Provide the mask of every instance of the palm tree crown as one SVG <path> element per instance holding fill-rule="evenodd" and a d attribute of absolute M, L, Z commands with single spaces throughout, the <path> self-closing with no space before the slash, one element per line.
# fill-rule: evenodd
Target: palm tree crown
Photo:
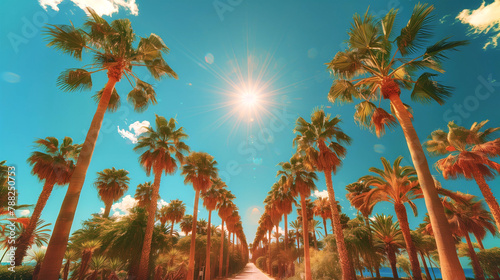
<path fill-rule="evenodd" d="M 112 204 L 121 198 L 126 191 L 128 190 L 128 186 L 130 179 L 128 176 L 129 172 L 123 169 L 118 170 L 113 167 L 110 169 L 105 169 L 101 172 L 97 172 L 98 177 L 94 183 L 94 186 L 98 189 L 98 193 L 101 200 L 105 202 L 106 207 L 103 216 L 108 218 Z"/>

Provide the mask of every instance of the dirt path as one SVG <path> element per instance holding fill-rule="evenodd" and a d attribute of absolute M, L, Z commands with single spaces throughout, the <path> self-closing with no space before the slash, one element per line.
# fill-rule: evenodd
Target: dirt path
<path fill-rule="evenodd" d="M 251 280 L 274 280 L 274 279 L 268 276 L 261 271 L 252 263 L 248 263 L 242 272 L 233 278 L 229 278 L 232 279 L 237 279 L 242 280 L 246 279 Z"/>

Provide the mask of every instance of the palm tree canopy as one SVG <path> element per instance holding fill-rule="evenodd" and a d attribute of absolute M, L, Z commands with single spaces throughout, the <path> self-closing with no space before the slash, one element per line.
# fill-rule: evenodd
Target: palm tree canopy
<path fill-rule="evenodd" d="M 301 117 L 297 119 L 294 133 L 298 134 L 294 139 L 294 145 L 297 146 L 299 151 L 304 151 L 306 162 L 309 168 L 315 168 L 323 172 L 336 172 L 346 154 L 346 150 L 344 146 L 350 144 L 351 138 L 343 132 L 338 124 L 342 121 L 338 116 L 333 118 L 329 114 L 325 114 L 324 110 L 316 108 L 312 113 L 310 123 Z"/>
<path fill-rule="evenodd" d="M 363 213 L 371 213 L 374 207 L 378 202 L 387 201 L 396 204 L 401 204 L 408 203 L 416 216 L 417 214 L 417 208 L 412 200 L 423 197 L 417 178 L 415 169 L 410 166 L 400 166 L 403 157 L 399 156 L 394 162 L 392 166 L 389 161 L 382 157 L 381 160 L 384 167 L 383 170 L 373 167 L 369 168 L 369 171 L 377 175 L 366 175 L 358 180 L 370 188 L 370 191 L 361 193 L 351 200 L 352 204 Z"/>
<path fill-rule="evenodd" d="M 92 74 L 102 71 L 107 71 L 108 76 L 113 77 L 119 81 L 124 74 L 133 88 L 128 94 L 127 99 L 137 112 L 142 112 L 151 104 L 157 104 L 156 93 L 152 85 L 141 80 L 133 71 L 133 67 L 145 67 L 157 81 L 166 76 L 176 78 L 178 76 L 165 61 L 163 55 L 168 54 L 169 50 L 160 37 L 154 33 L 148 37 L 140 38 L 136 45 L 137 37 L 133 30 L 129 19 L 118 19 L 109 23 L 88 7 L 87 10 L 89 15 L 82 28 L 77 28 L 72 25 L 49 25 L 44 33 L 49 45 L 81 61 L 84 51 L 92 53 L 94 62 L 81 68 L 69 69 L 61 73 L 58 79 L 58 86 L 65 91 L 91 90 L 92 86 Z M 115 89 L 113 93 L 107 110 L 116 111 L 120 103 L 120 97 Z M 102 94 L 102 89 L 93 97 L 98 101 Z"/>
<path fill-rule="evenodd" d="M 191 215 L 185 215 L 182 219 L 180 225 L 182 232 L 183 232 L 187 235 L 188 233 L 192 231 L 193 216 Z"/>
<path fill-rule="evenodd" d="M 218 178 L 218 169 L 215 167 L 217 163 L 212 156 L 207 153 L 199 152 L 191 152 L 187 158 L 186 156 L 186 161 L 182 168 L 182 172 L 181 174 L 185 176 L 184 184 L 188 183 L 192 184 L 194 189 L 198 191 L 204 192 L 209 189 L 212 185 L 212 179 Z"/>
<path fill-rule="evenodd" d="M 384 247 L 387 246 L 391 247 L 395 250 L 398 248 L 403 248 L 405 245 L 404 239 L 401 231 L 399 227 L 399 222 L 394 223 L 391 216 L 375 214 L 371 220 L 371 225 L 372 231 L 374 235 L 374 244 Z"/>
<path fill-rule="evenodd" d="M 490 128 L 480 131 L 489 120 L 485 120 L 480 123 L 474 122 L 470 129 L 456 125 L 453 121 L 448 123 L 448 132 L 441 130 L 437 130 L 431 133 L 424 145 L 431 155 L 446 155 L 448 156 L 437 161 L 436 164 L 437 169 L 441 171 L 446 179 L 450 178 L 455 179 L 458 177 L 464 177 L 471 180 L 474 176 L 474 172 L 478 172 L 486 179 L 493 179 L 496 174 L 500 173 L 500 165 L 490 159 L 500 156 L 500 138 L 495 138 L 495 132 L 499 131 L 500 127 Z"/>
<path fill-rule="evenodd" d="M 134 151 L 143 151 L 139 159 L 140 163 L 145 168 L 147 176 L 149 176 L 152 169 L 154 174 L 160 174 L 164 172 L 167 174 L 173 174 L 176 170 L 178 166 L 178 161 L 181 165 L 184 160 L 184 154 L 189 152 L 189 147 L 183 142 L 188 136 L 184 132 L 182 127 L 176 129 L 176 121 L 172 118 L 168 121 L 164 117 L 156 115 L 155 123 L 156 127 L 156 130 L 151 127 L 148 127 L 146 132 L 139 138 L 136 147 L 134 147 Z"/>
<path fill-rule="evenodd" d="M 215 179 L 212 179 L 212 186 L 206 191 L 201 194 L 201 198 L 203 199 L 203 204 L 205 208 L 209 211 L 213 211 L 217 209 L 217 206 L 219 203 L 223 198 L 224 193 L 223 188 L 225 188 L 228 186 L 219 178 Z"/>
<path fill-rule="evenodd" d="M 299 154 L 295 154 L 290 160 L 289 162 L 282 162 L 278 164 L 281 168 L 276 175 L 280 177 L 279 179 L 284 181 L 285 187 L 290 189 L 293 196 L 301 195 L 305 197 L 310 196 L 311 192 L 317 189 L 315 182 L 318 178 L 316 173 L 307 168 L 307 166 L 304 162 L 304 158 Z"/>
<path fill-rule="evenodd" d="M 64 185 L 68 183 L 75 167 L 76 160 L 81 149 L 81 145 L 77 144 L 73 144 L 73 140 L 69 137 L 65 137 L 61 143 L 59 143 L 58 139 L 54 137 L 47 137 L 44 139 L 37 139 L 35 142 L 35 146 L 40 150 L 32 152 L 27 161 L 32 167 L 32 174 L 37 176 L 41 180 L 49 180 L 56 185 Z"/>
<path fill-rule="evenodd" d="M 153 182 L 144 182 L 146 183 L 139 184 L 136 189 L 134 197 L 137 201 L 137 206 L 140 207 L 147 207 L 151 202 L 151 198 L 153 190 L 152 183 Z"/>
<path fill-rule="evenodd" d="M 427 103 L 435 101 L 442 105 L 446 98 L 451 95 L 451 88 L 443 85 L 434 80 L 437 74 L 430 72 L 420 72 L 424 70 L 442 73 L 441 62 L 447 58 L 446 53 L 467 44 L 467 41 L 450 41 L 449 36 L 429 46 L 428 41 L 432 35 L 432 13 L 434 9 L 432 5 L 417 3 L 406 25 L 397 33 L 395 24 L 397 20 L 398 10 L 392 9 L 381 18 L 376 18 L 367 11 L 364 15 L 354 14 L 352 25 L 348 33 L 348 47 L 343 51 L 338 52 L 332 60 L 327 64 L 327 68 L 336 76 L 329 93 L 328 97 L 331 102 L 352 103 L 356 98 L 362 101 L 355 106 L 354 120 L 360 125 L 369 128 L 380 136 L 385 132 L 385 126 L 395 125 L 396 121 L 394 116 L 375 104 L 378 100 L 399 96 L 402 89 L 411 90 L 411 99 L 416 102 Z"/>
<path fill-rule="evenodd" d="M 94 183 L 94 185 L 98 190 L 99 197 L 105 202 L 115 202 L 122 197 L 124 193 L 128 190 L 128 186 L 130 179 L 128 176 L 129 172 L 123 169 L 118 170 L 113 167 L 110 169 L 105 169 L 101 172 L 97 172 L 98 177 Z"/>
<path fill-rule="evenodd" d="M 314 202 L 313 201 L 314 205 L 313 211 L 315 215 L 321 217 L 325 219 L 331 218 L 332 213 L 331 212 L 331 205 L 328 198 L 326 197 L 318 197 Z"/>
<path fill-rule="evenodd" d="M 186 209 L 186 205 L 181 200 L 177 199 L 170 201 L 168 206 L 166 206 L 166 216 L 167 220 L 172 221 L 170 222 L 176 223 L 180 222 L 184 216 Z"/>

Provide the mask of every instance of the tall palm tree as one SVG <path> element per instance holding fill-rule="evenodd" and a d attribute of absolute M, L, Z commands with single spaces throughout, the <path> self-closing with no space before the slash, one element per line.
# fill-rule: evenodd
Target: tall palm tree
<path fill-rule="evenodd" d="M 332 219 L 337 243 L 337 249 L 344 279 L 348 280 L 357 278 L 352 274 L 353 268 L 348 257 L 348 253 L 345 245 L 342 228 L 340 225 L 340 214 L 337 207 L 338 203 L 336 199 L 332 181 L 332 173 L 335 174 L 340 166 L 346 154 L 346 150 L 344 146 L 350 143 L 351 139 L 341 129 L 338 125 L 342 120 L 338 117 L 332 118 L 321 109 L 315 109 L 311 115 L 311 121 L 310 123 L 301 117 L 297 119 L 294 132 L 298 134 L 294 140 L 294 144 L 299 150 L 304 152 L 307 164 L 314 169 L 324 173 L 326 182 L 329 199 L 331 206 Z"/>
<path fill-rule="evenodd" d="M 296 237 L 297 250 L 300 250 L 300 243 L 299 241 L 301 233 L 302 226 L 300 222 L 297 220 L 295 220 L 290 222 L 290 226 L 294 231 L 295 239 Z"/>
<path fill-rule="evenodd" d="M 327 198 L 325 197 L 319 197 L 313 202 L 314 204 L 314 209 L 313 207 L 314 215 L 315 215 L 322 218 L 325 233 L 325 237 L 326 237 L 328 233 L 327 229 L 326 220 L 332 217 L 331 210 L 331 205 Z"/>
<path fill-rule="evenodd" d="M 26 255 L 27 251 L 30 246 L 30 240 L 40 218 L 42 212 L 48 200 L 55 185 L 61 186 L 68 184 L 75 167 L 74 162 L 78 157 L 80 151 L 81 145 L 73 144 L 73 140 L 66 136 L 63 141 L 59 142 L 55 137 L 47 137 L 44 139 L 38 139 L 35 141 L 36 147 L 40 150 L 32 152 L 27 162 L 32 166 L 32 174 L 38 177 L 40 181 L 44 180 L 44 185 L 41 193 L 39 196 L 28 225 L 16 241 L 17 248 L 15 252 L 15 265 L 21 265 L 23 259 Z"/>
<path fill-rule="evenodd" d="M 421 271 L 416 250 L 411 238 L 411 232 L 406 211 L 405 202 L 409 205 L 417 217 L 417 208 L 413 201 L 414 200 L 422 197 L 422 193 L 416 176 L 416 172 L 414 168 L 410 166 L 400 166 L 403 156 L 399 156 L 394 162 L 392 166 L 389 161 L 382 157 L 381 160 L 384 168 L 383 170 L 373 167 L 368 170 L 377 175 L 367 175 L 358 180 L 371 188 L 370 191 L 362 193 L 351 200 L 357 209 L 369 209 L 360 212 L 371 212 L 373 208 L 377 203 L 385 201 L 393 204 L 406 245 L 407 250 L 412 268 L 413 278 L 421 280 Z"/>
<path fill-rule="evenodd" d="M 151 249 L 151 243 L 153 231 L 157 208 L 157 204 L 161 179 L 162 174 L 171 175 L 176 171 L 178 164 L 182 164 L 184 160 L 184 154 L 189 152 L 189 148 L 184 141 L 187 137 L 182 127 L 177 128 L 175 119 L 172 118 L 168 121 L 163 117 L 156 115 L 155 124 L 156 130 L 149 126 L 146 132 L 140 137 L 134 150 L 142 152 L 139 161 L 144 168 L 148 177 L 152 172 L 154 175 L 154 180 L 152 188 L 151 202 L 148 206 L 148 217 L 147 224 L 141 256 L 138 280 L 148 280 L 149 257 Z"/>
<path fill-rule="evenodd" d="M 156 216 L 157 214 L 157 220 L 161 221 L 160 222 L 160 225 L 163 230 L 165 227 L 165 225 L 168 220 L 167 216 L 168 206 L 166 205 L 164 206 L 163 206 L 159 209 L 158 210 Z M 173 233 L 172 231 L 171 234 Z"/>
<path fill-rule="evenodd" d="M 66 252 L 64 257 L 65 261 L 63 268 L 63 273 L 62 271 L 63 276 L 63 280 L 68 280 L 70 267 L 71 267 L 71 263 L 77 259 L 78 258 L 78 254 L 76 250 L 70 249 L 69 248 Z"/>
<path fill-rule="evenodd" d="M 459 237 L 464 237 L 467 243 L 468 249 L 475 275 L 475 279 L 484 280 L 485 278 L 483 270 L 480 264 L 469 235 L 469 233 L 485 232 L 487 230 L 494 235 L 496 230 L 492 216 L 487 210 L 485 210 L 481 200 L 480 200 L 475 196 L 468 194 L 457 193 L 464 198 L 459 200 L 443 199 L 443 205 L 451 226 L 455 234 Z"/>
<path fill-rule="evenodd" d="M 118 170 L 113 167 L 110 169 L 105 169 L 101 172 L 97 172 L 97 178 L 93 185 L 98 189 L 99 198 L 105 203 L 105 209 L 103 217 L 108 218 L 113 203 L 119 200 L 128 189 L 128 186 L 130 179 L 128 176 L 129 172 L 123 169 Z"/>
<path fill-rule="evenodd" d="M 114 86 L 125 76 L 130 81 L 135 81 L 135 85 L 126 98 L 138 112 L 146 110 L 149 104 L 156 104 L 156 93 L 151 85 L 139 79 L 133 71 L 133 67 L 145 67 L 155 79 L 159 80 L 165 76 L 177 78 L 177 75 L 163 59 L 163 54 L 167 54 L 169 50 L 160 37 L 154 34 L 140 40 L 136 48 L 133 44 L 137 38 L 128 19 L 118 19 L 109 23 L 91 9 L 87 8 L 89 16 L 82 28 L 77 28 L 72 25 L 50 25 L 44 32 L 50 46 L 81 61 L 84 51 L 92 54 L 93 63 L 78 69 L 70 69 L 63 72 L 59 77 L 57 82 L 60 88 L 65 91 L 71 91 L 88 90 L 92 88 L 92 74 L 103 71 L 107 72 L 107 82 L 105 86 L 95 97 L 99 101 L 75 168 L 75 174 L 71 178 L 68 189 L 61 208 L 47 252 L 47 258 L 52 260 L 42 265 L 40 277 L 44 279 L 55 279 L 59 273 L 79 198 L 106 110 L 116 110 L 119 105 L 119 96 Z"/>
<path fill-rule="evenodd" d="M 356 14 L 353 19 L 353 23 L 348 33 L 348 47 L 343 51 L 337 53 L 327 66 L 336 77 L 329 92 L 328 97 L 331 102 L 352 103 L 355 98 L 362 101 L 355 106 L 356 111 L 354 117 L 356 122 L 375 131 L 378 137 L 383 134 L 386 126 L 396 125 L 396 118 L 401 126 L 418 175 L 431 221 L 437 230 L 436 239 L 442 267 L 443 279 L 466 279 L 453 243 L 452 235 L 432 178 L 426 157 L 412 122 L 412 115 L 408 105 L 404 104 L 401 99 L 401 89 L 411 90 L 411 100 L 423 103 L 437 102 L 442 105 L 446 98 L 451 95 L 450 88 L 442 85 L 434 80 L 437 74 L 429 72 L 422 73 L 418 70 L 430 70 L 442 72 L 441 61 L 447 58 L 446 53 L 468 43 L 464 41 L 451 41 L 447 37 L 428 47 L 419 55 L 414 54 L 425 46 L 431 35 L 432 13 L 434 9 L 432 5 L 417 3 L 406 25 L 397 33 L 395 25 L 398 10 L 392 9 L 384 16 L 379 19 L 367 13 L 363 16 Z M 383 99 L 389 99 L 389 106 L 396 116 L 394 116 L 375 104 Z"/>
<path fill-rule="evenodd" d="M 207 153 L 201 152 L 192 152 L 186 158 L 185 164 L 182 168 L 182 172 L 181 174 L 185 176 L 184 183 L 187 184 L 192 184 L 195 191 L 195 197 L 193 215 L 193 231 L 191 237 L 190 257 L 189 262 L 187 280 L 194 280 L 195 253 L 196 235 L 197 221 L 198 207 L 200 192 L 206 192 L 212 185 L 212 180 L 218 179 L 218 174 L 217 163 L 212 156 Z"/>
<path fill-rule="evenodd" d="M 219 203 L 221 202 L 223 193 L 220 191 L 227 186 L 220 178 L 213 180 L 212 185 L 206 192 L 202 193 L 203 205 L 208 210 L 209 214 L 208 219 L 207 234 L 207 238 L 205 272 L 205 279 L 210 280 L 211 278 L 211 263 L 210 265 L 211 257 L 211 228 L 212 224 L 211 221 L 212 211 L 216 210 Z"/>
<path fill-rule="evenodd" d="M 414 244 L 416 249 L 420 255 L 422 262 L 424 266 L 426 277 L 427 280 L 431 280 L 432 279 L 430 273 L 427 263 L 425 259 L 425 255 L 428 255 L 430 251 L 432 251 L 436 249 L 434 240 L 431 235 L 426 234 L 425 235 L 423 231 L 415 230 L 411 232 L 412 240 Z"/>
<path fill-rule="evenodd" d="M 396 266 L 396 253 L 398 249 L 404 247 L 404 239 L 401 231 L 399 228 L 399 222 L 393 223 L 392 216 L 381 215 L 375 214 L 371 222 L 372 231 L 374 234 L 374 245 L 383 248 L 383 249 L 387 255 L 392 271 L 394 279 L 399 279 Z"/>
<path fill-rule="evenodd" d="M 219 257 L 219 267 L 218 274 L 221 278 L 223 274 L 223 263 L 224 243 L 225 235 L 224 224 L 226 219 L 231 215 L 234 210 L 236 210 L 236 206 L 233 202 L 235 197 L 229 190 L 224 190 L 222 194 L 222 198 L 218 205 L 218 214 L 221 219 L 221 241 Z"/>
<path fill-rule="evenodd" d="M 312 277 L 310 263 L 308 227 L 308 219 L 306 202 L 306 198 L 310 196 L 312 191 L 317 189 L 314 180 L 317 180 L 317 175 L 313 172 L 307 170 L 303 158 L 299 154 L 295 154 L 290 160 L 289 162 L 283 162 L 279 163 L 281 170 L 277 171 L 277 176 L 284 176 L 288 188 L 290 188 L 293 196 L 300 196 L 300 202 L 302 211 L 302 228 L 304 244 L 305 275 L 306 280 L 312 280 Z"/>
<path fill-rule="evenodd" d="M 448 134 L 442 130 L 437 130 L 431 133 L 429 140 L 425 142 L 425 146 L 430 153 L 434 155 L 449 155 L 437 161 L 436 166 L 443 174 L 446 179 L 455 179 L 459 177 L 463 177 L 468 180 L 474 179 L 478 185 L 488 205 L 497 225 L 497 227 L 500 231 L 500 207 L 489 186 L 485 181 L 493 179 L 496 174 L 500 173 L 500 165 L 489 158 L 500 157 L 500 138 L 492 139 L 492 134 L 500 129 L 500 127 L 494 128 L 490 128 L 480 131 L 489 120 L 480 123 L 474 122 L 469 130 L 459 126 L 451 122 L 448 125 Z"/>
<path fill-rule="evenodd" d="M 134 196 L 137 202 L 137 206 L 143 208 L 147 208 L 151 203 L 151 199 L 153 191 L 153 186 L 152 182 L 144 182 L 146 183 L 139 184 L 136 189 Z"/>
<path fill-rule="evenodd" d="M 45 258 L 45 255 L 46 251 L 44 250 L 39 250 L 37 251 L 36 251 L 31 254 L 29 259 L 36 262 L 36 264 L 33 270 L 33 278 L 31 278 L 35 280 L 40 279 L 43 279 L 39 277 L 40 268 Z"/>
<path fill-rule="evenodd" d="M 186 210 L 186 206 L 183 202 L 178 199 L 176 199 L 170 201 L 168 206 L 166 208 L 166 219 L 172 223 L 170 235 L 172 236 L 173 235 L 174 225 L 175 223 L 179 223 L 182 219 L 184 216 Z"/>
<path fill-rule="evenodd" d="M 91 262 L 92 257 L 94 253 L 101 245 L 100 241 L 96 240 L 89 240 L 91 241 L 84 242 L 81 246 L 80 251 L 81 255 L 81 259 L 80 266 L 78 272 L 78 280 L 82 280 L 86 278 L 86 274 Z"/>

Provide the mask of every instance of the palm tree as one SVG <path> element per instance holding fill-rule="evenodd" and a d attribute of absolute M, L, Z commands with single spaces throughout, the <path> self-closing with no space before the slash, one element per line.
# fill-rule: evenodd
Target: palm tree
<path fill-rule="evenodd" d="M 398 10 L 392 9 L 379 20 L 367 12 L 364 16 L 355 14 L 352 26 L 348 32 L 349 37 L 347 50 L 337 53 L 327 66 L 336 77 L 329 92 L 328 97 L 331 102 L 352 103 L 355 98 L 362 101 L 355 106 L 354 120 L 358 123 L 375 131 L 378 137 L 383 134 L 386 126 L 396 125 L 396 118 L 403 130 L 421 186 L 431 221 L 437 230 L 436 238 L 444 279 L 465 279 L 453 242 L 452 235 L 430 172 L 426 157 L 412 122 L 412 115 L 409 106 L 403 103 L 400 97 L 401 89 L 411 90 L 411 100 L 423 103 L 437 102 L 442 105 L 446 98 L 451 95 L 450 88 L 442 85 L 434 80 L 437 74 L 428 72 L 421 73 L 415 81 L 417 70 L 432 70 L 444 73 L 440 62 L 446 58 L 446 51 L 455 50 L 459 47 L 465 45 L 467 41 L 451 41 L 447 38 L 441 40 L 425 49 L 422 55 L 413 55 L 425 46 L 432 33 L 430 29 L 433 24 L 431 12 L 435 9 L 432 5 L 417 3 L 409 20 L 397 35 L 395 25 Z M 375 104 L 383 99 L 388 99 L 394 116 Z"/>
<path fill-rule="evenodd" d="M 61 186 L 68 184 L 75 167 L 74 162 L 78 157 L 81 146 L 77 144 L 73 144 L 73 140 L 66 136 L 61 143 L 55 137 L 47 137 L 44 139 L 37 139 L 35 143 L 39 151 L 34 151 L 28 159 L 28 163 L 32 166 L 32 174 L 38 177 L 38 179 L 44 181 L 44 185 L 41 193 L 38 198 L 36 205 L 26 228 L 16 241 L 17 248 L 15 254 L 15 266 L 21 265 L 29 247 L 29 242 L 40 218 L 42 212 L 47 202 L 55 185 Z"/>
<path fill-rule="evenodd" d="M 220 191 L 227 186 L 220 178 L 218 179 L 212 180 L 212 185 L 206 192 L 202 193 L 203 205 L 208 210 L 209 214 L 208 218 L 207 235 L 206 257 L 205 270 L 205 279 L 210 280 L 211 278 L 211 267 L 210 263 L 211 259 L 211 226 L 212 228 L 211 217 L 212 211 L 216 210 L 219 203 L 221 202 L 223 193 Z"/>
<path fill-rule="evenodd" d="M 156 95 L 153 86 L 141 80 L 132 70 L 134 66 L 145 67 L 155 79 L 159 80 L 165 76 L 177 78 L 177 75 L 163 59 L 163 54 L 168 53 L 168 49 L 159 36 L 152 34 L 146 38 L 142 38 L 135 49 L 133 43 L 137 38 L 128 19 L 118 19 L 109 23 L 91 9 L 87 8 L 89 16 L 85 22 L 83 28 L 77 28 L 72 25 L 50 25 L 46 30 L 45 34 L 50 46 L 81 61 L 84 51 L 92 54 L 94 62 L 83 68 L 66 70 L 59 77 L 57 82 L 60 88 L 65 91 L 71 91 L 88 90 L 92 88 L 92 74 L 106 70 L 108 80 L 104 88 L 96 94 L 95 99 L 98 100 L 98 105 L 83 145 L 81 155 L 78 159 L 75 169 L 75 174 L 71 178 L 68 189 L 55 226 L 52 238 L 47 250 L 47 257 L 50 261 L 42 265 L 40 277 L 44 279 L 55 279 L 59 273 L 79 198 L 106 110 L 115 111 L 118 107 L 120 98 L 114 86 L 125 76 L 128 81 L 135 80 L 135 86 L 126 98 L 138 113 L 146 110 L 149 104 L 157 104 Z"/>
<path fill-rule="evenodd" d="M 154 176 L 154 180 L 152 188 L 151 202 L 148 206 L 148 219 L 141 256 L 138 280 L 145 280 L 148 278 L 149 258 L 151 247 L 151 242 L 156 214 L 161 178 L 162 174 L 169 175 L 174 173 L 178 167 L 178 163 L 182 164 L 184 160 L 184 153 L 189 152 L 189 147 L 183 142 L 187 137 L 182 127 L 177 128 L 175 119 L 172 118 L 168 121 L 163 117 L 156 115 L 156 130 L 150 127 L 148 127 L 146 132 L 140 137 L 134 150 L 142 152 L 139 161 L 144 168 L 148 177 L 153 172 Z"/>
<path fill-rule="evenodd" d="M 330 203 L 326 197 L 319 197 L 314 201 L 314 205 L 313 212 L 314 210 L 314 215 L 321 217 L 323 221 L 323 224 L 325 233 L 325 237 L 326 237 L 328 233 L 326 224 L 326 220 L 332 217 L 330 205 Z"/>
<path fill-rule="evenodd" d="M 172 223 L 170 235 L 172 236 L 173 235 L 174 225 L 175 223 L 179 223 L 182 219 L 184 216 L 186 210 L 186 206 L 183 202 L 178 199 L 174 199 L 176 200 L 171 200 L 169 204 L 166 208 L 166 219 Z"/>
<path fill-rule="evenodd" d="M 371 223 L 372 231 L 374 234 L 374 245 L 383 248 L 388 258 L 392 271 L 394 279 L 399 279 L 396 266 L 396 253 L 398 249 L 404 247 L 404 242 L 401 230 L 399 228 L 399 222 L 393 223 L 392 216 L 380 215 L 376 214 L 373 218 Z"/>
<path fill-rule="evenodd" d="M 221 200 L 218 205 L 218 214 L 221 219 L 221 241 L 219 257 L 219 268 L 218 273 L 219 277 L 222 277 L 223 270 L 223 260 L 224 244 L 225 234 L 224 225 L 225 221 L 232 213 L 236 209 L 236 205 L 232 202 L 235 197 L 231 192 L 227 190 L 222 190 L 222 196 Z"/>
<path fill-rule="evenodd" d="M 342 120 L 338 117 L 332 118 L 321 109 L 315 109 L 311 115 L 311 124 L 301 117 L 296 120 L 296 125 L 294 132 L 298 134 L 294 140 L 294 145 L 298 146 L 298 150 L 304 152 L 307 164 L 312 168 L 324 173 L 326 182 L 329 199 L 331 206 L 332 219 L 337 243 L 337 249 L 344 279 L 355 279 L 356 276 L 352 274 L 353 269 L 348 257 L 348 253 L 344 241 L 342 228 L 340 225 L 340 215 L 337 207 L 338 203 L 336 199 L 332 181 L 332 173 L 335 174 L 340 166 L 346 153 L 345 145 L 349 144 L 351 140 L 341 129 L 338 125 Z"/>
<path fill-rule="evenodd" d="M 358 209 L 368 209 L 360 212 L 372 212 L 373 207 L 379 202 L 386 201 L 394 204 L 394 208 L 403 234 L 412 269 L 413 277 L 418 280 L 421 280 L 421 271 L 416 250 L 411 238 L 411 232 L 406 211 L 405 202 L 410 206 L 417 217 L 417 208 L 413 201 L 414 200 L 422 197 L 422 193 L 416 176 L 416 172 L 414 168 L 410 166 L 400 166 L 403 157 L 399 156 L 394 162 L 392 166 L 384 157 L 380 158 L 384 167 L 383 170 L 373 167 L 368 170 L 377 175 L 367 175 L 358 180 L 370 188 L 370 191 L 362 193 L 351 200 Z"/>
<path fill-rule="evenodd" d="M 184 236 L 188 236 L 189 233 L 193 231 L 193 216 L 191 215 L 185 215 L 182 219 L 180 223 L 180 227 L 182 232 L 186 235 Z"/>
<path fill-rule="evenodd" d="M 485 279 L 484 273 L 477 256 L 470 238 L 469 233 L 478 233 L 484 236 L 487 229 L 493 236 L 496 232 L 494 221 L 491 214 L 486 210 L 485 210 L 481 200 L 472 195 L 468 194 L 456 193 L 464 198 L 460 200 L 443 199 L 443 205 L 451 226 L 455 234 L 459 237 L 464 237 L 467 243 L 468 249 L 475 275 L 475 279 Z"/>
<path fill-rule="evenodd" d="M 306 280 L 312 280 L 310 263 L 308 227 L 308 219 L 306 203 L 306 198 L 310 196 L 312 190 L 317 190 L 314 181 L 318 179 L 316 174 L 307 170 L 304 164 L 304 159 L 299 154 L 295 154 L 290 160 L 289 162 L 283 162 L 279 163 L 281 170 L 277 171 L 277 176 L 283 176 L 286 181 L 287 188 L 290 188 L 293 196 L 300 196 L 300 202 L 302 211 L 302 228 L 304 244 L 305 275 Z"/>
<path fill-rule="evenodd" d="M 151 203 L 151 199 L 153 191 L 153 186 L 152 182 L 144 182 L 146 183 L 139 184 L 136 189 L 134 196 L 137 202 L 137 206 L 143 208 L 147 208 Z"/>
<path fill-rule="evenodd" d="M 426 277 L 427 280 L 431 280 L 432 279 L 430 273 L 427 263 L 425 259 L 425 255 L 428 255 L 430 251 L 432 251 L 436 249 L 434 240 L 431 235 L 425 234 L 421 231 L 415 230 L 411 232 L 411 234 L 412 240 L 414 244 L 416 249 L 420 255 L 422 262 L 424 266 Z"/>
<path fill-rule="evenodd" d="M 193 214 L 193 231 L 191 237 L 190 258 L 188 268 L 188 275 L 187 279 L 190 280 L 194 279 L 195 252 L 196 236 L 197 221 L 198 207 L 200 192 L 206 192 L 212 185 L 212 180 L 218 179 L 218 170 L 215 166 L 218 164 L 211 155 L 201 152 L 192 152 L 186 159 L 185 165 L 182 168 L 182 172 L 181 174 L 185 176 L 184 184 L 192 184 L 195 191 L 195 198 Z"/>
<path fill-rule="evenodd" d="M 436 167 L 442 172 L 445 179 L 455 179 L 459 177 L 463 177 L 468 180 L 474 179 L 478 185 L 488 205 L 497 225 L 497 227 L 500 231 L 500 207 L 489 186 L 485 181 L 493 179 L 496 173 L 500 173 L 500 165 L 489 158 L 500 157 L 500 138 L 491 140 L 492 134 L 500 129 L 500 127 L 487 129 L 483 131 L 480 131 L 489 120 L 480 123 L 474 122 L 470 129 L 458 126 L 451 121 L 448 125 L 448 134 L 442 130 L 437 130 L 431 133 L 429 140 L 425 142 L 425 146 L 430 153 L 434 155 L 449 155 L 436 163 Z"/>
<path fill-rule="evenodd" d="M 294 230 L 294 234 L 296 239 L 297 246 L 297 250 L 300 250 L 300 243 L 299 241 L 301 233 L 302 226 L 300 222 L 297 220 L 295 220 L 290 222 L 290 227 Z"/>
<path fill-rule="evenodd" d="M 128 176 L 129 172 L 123 169 L 118 170 L 113 167 L 110 169 L 105 169 L 101 172 L 97 172 L 97 178 L 93 185 L 98 189 L 99 198 L 105 203 L 105 209 L 103 217 L 108 218 L 113 203 L 119 200 L 128 189 L 128 186 L 130 179 Z"/>
<path fill-rule="evenodd" d="M 76 261 L 77 257 L 78 259 L 78 254 L 76 250 L 70 249 L 68 249 L 65 254 L 64 258 L 65 262 L 63 268 L 63 273 L 62 271 L 63 276 L 63 280 L 68 280 L 69 275 L 69 271 L 71 266 L 72 261 Z"/>
<path fill-rule="evenodd" d="M 167 216 L 168 206 L 166 205 L 164 206 L 163 206 L 159 209 L 158 210 L 156 216 L 157 214 L 157 220 L 161 221 L 160 222 L 160 225 L 162 229 L 165 228 L 165 225 L 168 220 Z M 173 233 L 172 231 L 171 234 Z"/>
<path fill-rule="evenodd" d="M 89 267 L 91 271 L 89 276 L 85 279 L 92 280 L 97 280 L 99 273 L 104 271 L 108 260 L 105 256 L 93 256 L 90 262 L 90 263 Z"/>
<path fill-rule="evenodd" d="M 36 262 L 35 268 L 33 270 L 33 278 L 31 278 L 35 280 L 39 279 L 39 274 L 41 266 L 45 258 L 46 251 L 44 250 L 40 250 L 33 252 L 30 256 L 30 260 Z"/>
<path fill-rule="evenodd" d="M 81 249 L 81 258 L 80 267 L 78 271 L 78 280 L 82 280 L 86 278 L 87 271 L 91 262 L 92 257 L 94 253 L 97 249 L 101 247 L 101 245 L 100 241 L 96 240 L 89 240 L 91 241 L 84 242 L 81 246 L 80 251 Z"/>

